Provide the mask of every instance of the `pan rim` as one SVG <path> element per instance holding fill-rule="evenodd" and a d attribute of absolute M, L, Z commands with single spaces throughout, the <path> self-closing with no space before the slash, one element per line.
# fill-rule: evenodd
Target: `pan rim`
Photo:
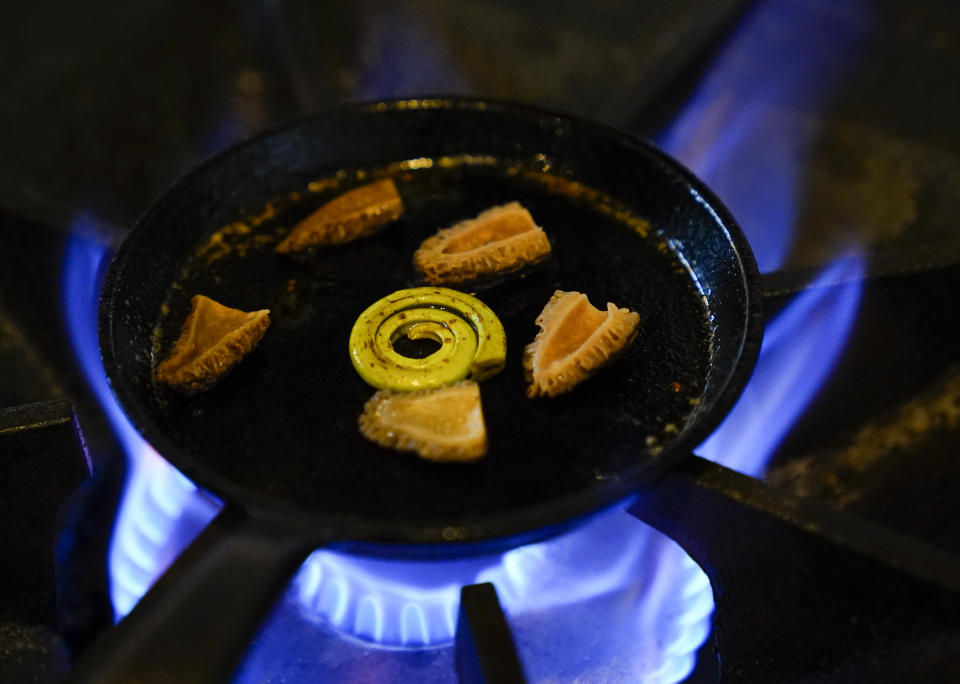
<path fill-rule="evenodd" d="M 150 418 L 137 401 L 129 399 L 131 382 L 119 375 L 113 323 L 118 302 L 114 283 L 119 280 L 127 257 L 135 247 L 134 240 L 125 240 L 115 254 L 104 281 L 98 316 L 100 353 L 109 386 L 127 418 L 142 437 L 165 459 L 205 490 L 254 516 L 286 520 L 293 527 L 322 541 L 330 539 L 330 531 L 343 532 L 336 537 L 356 541 L 374 539 L 391 544 L 446 544 L 498 539 L 510 545 L 509 540 L 532 532 L 537 536 L 608 507 L 624 499 L 706 438 L 728 414 L 752 372 L 759 352 L 763 328 L 760 276 L 752 250 L 737 222 L 715 194 L 687 168 L 642 137 L 590 119 L 512 100 L 491 98 L 436 96 L 346 103 L 290 120 L 233 144 L 182 173 L 150 205 L 133 225 L 129 235 L 136 235 L 138 227 L 147 222 L 166 196 L 186 182 L 247 146 L 318 119 L 347 114 L 374 115 L 413 109 L 467 110 L 539 120 L 551 118 L 601 133 L 656 160 L 665 173 L 674 175 L 696 194 L 695 199 L 713 214 L 715 222 L 734 249 L 743 283 L 744 318 L 737 360 L 719 386 L 716 400 L 681 436 L 669 443 L 657 461 L 625 469 L 618 479 L 526 507 L 499 513 L 443 519 L 396 520 L 349 513 L 313 511 L 252 490 L 229 480 L 188 457 L 179 457 L 183 451 Z"/>

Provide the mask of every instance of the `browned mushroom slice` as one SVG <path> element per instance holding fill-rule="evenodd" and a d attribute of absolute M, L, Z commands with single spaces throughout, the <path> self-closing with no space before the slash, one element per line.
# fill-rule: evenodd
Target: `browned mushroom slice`
<path fill-rule="evenodd" d="M 529 212 L 516 201 L 508 204 L 487 209 L 475 218 L 460 222 L 449 228 L 441 230 L 423 242 L 414 255 L 414 265 L 431 284 L 453 283 L 466 281 L 490 274 L 510 272 L 543 260 L 552 251 L 549 241 L 543 230 L 535 224 Z"/>
<path fill-rule="evenodd" d="M 191 299 L 192 309 L 185 322 L 169 356 L 156 367 L 155 376 L 157 381 L 185 394 L 193 394 L 210 388 L 256 347 L 270 325 L 269 310 L 246 312 L 224 306 L 204 295 L 196 295 Z"/>
<path fill-rule="evenodd" d="M 279 253 L 297 252 L 311 247 L 344 243 L 369 235 L 382 226 L 400 217 L 403 212 L 402 200 L 392 179 L 383 179 L 351 190 L 326 203 L 298 224 L 276 248 Z"/>
<path fill-rule="evenodd" d="M 529 397 L 558 395 L 569 391 L 610 360 L 634 339 L 639 321 L 639 314 L 609 303 L 605 312 L 591 305 L 586 295 L 578 292 L 566 292 L 557 290 L 535 321 L 541 329 L 534 341 L 525 348 L 524 355 L 525 378 L 529 383 L 527 393 Z"/>
<path fill-rule="evenodd" d="M 360 430 L 365 437 L 381 445 L 403 451 L 414 451 L 424 459 L 436 461 L 470 461 L 478 459 L 486 453 L 487 442 L 478 384 L 472 381 L 465 381 L 451 386 L 401 393 L 386 389 L 378 391 L 366 404 L 359 420 Z"/>

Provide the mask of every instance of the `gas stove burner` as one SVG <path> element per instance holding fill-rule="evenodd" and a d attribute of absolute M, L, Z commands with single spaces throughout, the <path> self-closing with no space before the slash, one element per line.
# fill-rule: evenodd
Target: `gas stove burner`
<path fill-rule="evenodd" d="M 460 587 L 465 585 L 492 581 L 517 635 L 524 660 L 555 675 L 594 659 L 606 659 L 638 680 L 663 683 L 681 681 L 694 667 L 696 651 L 708 637 L 714 605 L 711 587 L 705 574 L 676 544 L 619 508 L 599 515 L 572 532 L 546 542 L 520 547 L 504 554 L 451 561 L 415 562 L 369 558 L 318 550 L 304 563 L 287 593 L 285 603 L 293 606 L 277 626 L 284 632 L 315 640 L 322 652 L 342 650 L 347 642 L 355 642 L 357 648 L 412 653 L 426 649 L 450 650 L 455 635 Z M 127 614 L 163 570 L 218 512 L 219 505 L 143 444 L 130 452 L 132 473 L 119 518 L 110 559 L 113 598 L 118 619 Z M 275 654 L 254 653 L 250 659 L 259 663 L 281 657 Z M 593 637 L 586 640 L 581 634 L 586 624 Z"/>
<path fill-rule="evenodd" d="M 628 621 L 639 633 L 670 634 L 668 656 L 683 657 L 696 650 L 708 634 L 713 605 L 710 583 L 700 569 L 673 543 L 620 509 L 597 516 L 576 530 L 546 542 L 520 547 L 503 554 L 455 560 L 414 562 L 361 557 L 319 549 L 309 557 L 294 580 L 290 594 L 301 614 L 310 622 L 378 647 L 415 649 L 448 646 L 454 641 L 460 586 L 492 581 L 509 616 L 521 623 L 548 614 L 584 612 L 583 606 L 618 596 L 627 603 L 619 609 L 636 611 Z M 119 618 L 128 613 L 160 573 L 218 512 L 218 505 L 144 444 L 132 455 L 133 472 L 119 521 L 111 559 L 113 597 Z M 563 616 L 574 630 L 577 619 Z"/>
<path fill-rule="evenodd" d="M 677 572 L 679 559 L 685 557 L 677 547 L 661 544 L 658 534 L 621 511 L 605 514 L 572 532 L 548 542 L 520 547 L 501 555 L 442 562 L 412 562 L 374 559 L 317 551 L 306 561 L 295 582 L 302 612 L 308 618 L 352 636 L 384 646 L 420 648 L 447 645 L 454 640 L 460 586 L 484 582 L 493 583 L 508 614 L 521 621 L 523 615 L 558 610 L 618 592 L 666 591 L 667 601 L 655 601 L 659 610 L 644 616 L 638 601 L 636 621 L 658 632 L 683 632 L 683 625 L 701 623 L 694 630 L 702 635 L 685 649 L 696 649 L 707 635 L 713 603 L 708 580 L 694 563 L 690 566 L 696 571 Z"/>

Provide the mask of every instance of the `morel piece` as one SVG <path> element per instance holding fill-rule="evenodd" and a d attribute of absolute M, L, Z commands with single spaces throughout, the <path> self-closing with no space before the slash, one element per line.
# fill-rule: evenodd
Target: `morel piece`
<path fill-rule="evenodd" d="M 512 272 L 545 259 L 552 249 L 544 230 L 535 224 L 529 212 L 516 201 L 508 204 L 487 209 L 475 218 L 460 222 L 449 228 L 443 229 L 423 242 L 414 255 L 414 265 L 431 284 L 464 282 L 488 275 Z"/>
<path fill-rule="evenodd" d="M 569 391 L 611 360 L 634 340 L 639 322 L 639 314 L 609 303 L 605 312 L 591 305 L 586 295 L 578 292 L 566 292 L 557 290 L 535 321 L 541 329 L 534 341 L 525 348 L 523 360 L 526 380 L 530 383 L 527 390 L 528 397 L 555 396 Z"/>
<path fill-rule="evenodd" d="M 403 451 L 413 451 L 423 458 L 434 461 L 455 462 L 473 461 L 485 455 L 487 447 L 486 432 L 481 405 L 479 386 L 474 381 L 465 381 L 451 386 L 401 393 L 387 389 L 379 390 L 366 404 L 359 420 L 360 431 L 366 438 L 383 446 Z"/>
<path fill-rule="evenodd" d="M 192 308 L 168 358 L 159 364 L 154 372 L 157 381 L 185 394 L 193 394 L 210 388 L 256 347 L 270 325 L 269 310 L 247 312 L 227 307 L 203 295 L 195 295 L 191 300 Z"/>
<path fill-rule="evenodd" d="M 298 224 L 276 248 L 278 253 L 291 253 L 315 247 L 349 242 L 371 234 L 384 225 L 399 218 L 403 212 L 402 200 L 392 179 L 383 179 L 351 190 L 326 203 Z"/>

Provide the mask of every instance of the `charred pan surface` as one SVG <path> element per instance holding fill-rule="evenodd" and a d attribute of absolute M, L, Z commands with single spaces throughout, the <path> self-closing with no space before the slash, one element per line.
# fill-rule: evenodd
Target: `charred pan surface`
<path fill-rule="evenodd" d="M 728 232 L 704 230 L 718 217 L 690 198 L 688 185 L 662 176 L 663 163 L 647 163 L 645 149 L 630 147 L 597 164 L 597 145 L 573 146 L 592 154 L 555 168 L 577 183 L 602 195 L 563 192 L 514 170 L 514 147 L 490 149 L 490 127 L 469 148 L 492 152 L 501 163 L 400 167 L 394 179 L 403 199 L 403 217 L 374 236 L 315 251 L 309 260 L 277 258 L 274 241 L 254 244 L 244 255 L 235 249 L 216 261 L 198 252 L 209 229 L 242 220 L 253 228 L 248 236 L 280 236 L 343 190 L 316 183 L 303 192 L 304 180 L 329 178 L 334 168 L 342 182 L 364 183 L 392 169 L 324 157 L 339 146 L 325 122 L 321 140 L 302 127 L 280 146 L 294 155 L 278 156 L 276 146 L 247 148 L 252 155 L 228 192 L 211 195 L 208 184 L 158 205 L 160 225 L 118 254 L 120 267 L 103 306 L 107 371 L 137 416 L 138 425 L 189 475 L 224 496 L 291 503 L 319 516 L 349 511 L 387 521 L 469 517 L 511 520 L 508 513 L 595 491 L 599 475 L 619 480 L 624 469 L 658 468 L 673 456 L 670 446 L 711 410 L 722 382 L 742 346 L 742 297 L 725 286 L 742 287 L 743 275 L 729 249 Z M 514 200 L 522 204 L 550 236 L 551 257 L 522 275 L 497 277 L 481 296 L 504 326 L 508 344 L 505 372 L 483 381 L 483 418 L 491 441 L 486 458 L 468 467 L 447 467 L 394 453 L 362 437 L 356 421 L 375 390 L 359 378 L 343 346 L 360 311 L 385 294 L 420 283 L 411 256 L 436 230 Z M 644 331 L 614 367 L 550 401 L 528 401 L 522 366 L 523 347 L 538 334 L 534 321 L 556 290 L 587 292 L 596 304 L 611 301 L 641 314 Z M 270 308 L 270 329 L 254 352 L 211 390 L 189 396 L 157 391 L 149 356 L 159 361 L 171 350 L 196 292 L 246 311 Z M 459 111 L 448 127 L 421 109 L 411 130 L 401 121 L 359 117 L 350 142 L 364 161 L 441 159 L 441 140 L 466 131 Z M 556 138 L 553 119 L 542 129 L 538 119 L 516 121 L 508 139 L 567 160 L 568 137 Z M 665 241 L 684 246 L 684 256 L 699 266 L 703 289 Z M 276 214 L 254 226 L 245 214 L 270 203 Z M 120 356 L 130 339 L 138 340 L 134 354 Z M 644 219 L 657 228 L 648 235 L 636 227 Z M 296 187 L 302 201 L 282 201 Z M 701 289 L 731 296 L 703 298 Z M 381 147 L 387 140 L 402 143 L 403 148 Z M 156 317 L 165 302 L 171 315 Z M 632 212 L 630 220 L 610 207 Z"/>
<path fill-rule="evenodd" d="M 158 418 L 190 450 L 191 458 L 214 467 L 232 482 L 272 497 L 281 492 L 314 511 L 358 504 L 387 517 L 402 509 L 422 519 L 534 503 L 548 490 L 569 491 L 582 476 L 592 482 L 596 469 L 620 468 L 627 452 L 633 464 L 655 436 L 658 450 L 676 435 L 664 433 L 665 425 L 686 426 L 694 398 L 701 399 L 711 351 L 708 313 L 693 281 L 671 251 L 595 205 L 492 168 L 437 167 L 394 178 L 405 202 L 401 222 L 367 238 L 313 253 L 309 260 L 277 258 L 273 248 L 251 248 L 244 257 L 236 250 L 213 262 L 196 252 L 197 238 L 191 234 L 187 266 L 177 265 L 175 285 L 162 293 L 171 314 L 160 318 L 153 346 L 158 361 L 171 349 L 190 310 L 190 296 L 198 292 L 242 310 L 270 309 L 270 329 L 254 352 L 211 389 L 194 395 L 149 392 Z M 482 299 L 502 323 L 508 343 L 504 372 L 482 381 L 483 417 L 490 440 L 486 457 L 470 466 L 440 468 L 424 459 L 400 456 L 363 437 L 357 421 L 375 390 L 359 378 L 344 345 L 360 313 L 376 298 L 419 281 L 411 256 L 436 229 L 515 199 L 549 230 L 552 255 L 543 265 L 484 290 Z M 598 372 L 571 391 L 548 401 L 528 401 L 522 350 L 538 334 L 535 321 L 556 290 L 587 292 L 596 304 L 611 301 L 640 313 L 644 331 L 608 372 Z M 276 234 L 315 210 L 294 201 L 250 234 Z M 480 491 L 478 473 L 496 477 L 496 497 Z M 271 419 L 250 422 L 251 401 Z M 596 425 L 603 425 L 603 438 L 584 439 Z M 363 168 L 366 177 L 378 176 L 378 169 Z M 656 461 L 659 451 L 643 458 Z M 413 482 L 396 489 L 396 481 Z"/>
<path fill-rule="evenodd" d="M 185 394 L 193 394 L 209 389 L 256 347 L 270 325 L 269 310 L 247 312 L 225 306 L 203 295 L 195 295 L 191 300 L 192 309 L 186 320 L 169 356 L 156 367 L 155 376 L 157 381 Z"/>
<path fill-rule="evenodd" d="M 435 461 L 473 461 L 485 455 L 487 448 L 486 431 L 482 412 L 479 388 L 475 382 L 465 381 L 452 386 L 402 393 L 398 393 L 388 389 L 378 391 L 367 403 L 359 420 L 360 430 L 365 437 L 383 446 L 403 451 L 413 451 L 425 459 Z"/>
<path fill-rule="evenodd" d="M 528 397 L 555 396 L 569 391 L 612 360 L 635 338 L 639 321 L 638 314 L 608 302 L 606 312 L 593 307 L 584 293 L 557 290 L 535 321 L 541 329 L 534 341 L 525 348 L 524 357 L 525 378 L 529 383 L 527 391 Z"/>
<path fill-rule="evenodd" d="M 423 242 L 414 255 L 414 265 L 430 284 L 455 283 L 473 280 L 483 276 L 511 272 L 541 261 L 550 254 L 551 245 L 543 229 L 536 225 L 528 210 L 515 201 L 507 204 L 490 208 L 473 218 L 458 223 L 437 233 Z"/>
<path fill-rule="evenodd" d="M 276 248 L 277 253 L 292 253 L 323 246 L 346 243 L 370 235 L 381 227 L 399 218 L 403 212 L 402 200 L 392 179 L 384 179 L 355 188 L 326 203 L 298 224 Z"/>

